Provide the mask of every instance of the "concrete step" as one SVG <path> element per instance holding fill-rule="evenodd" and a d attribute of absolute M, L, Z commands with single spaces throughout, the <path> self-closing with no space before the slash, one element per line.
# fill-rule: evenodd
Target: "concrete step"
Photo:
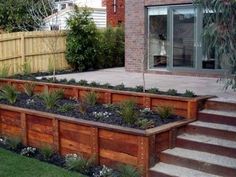
<path fill-rule="evenodd" d="M 208 109 L 216 110 L 231 111 L 235 111 L 236 109 L 236 100 L 232 101 L 222 99 L 218 98 L 214 98 L 209 100 L 205 103 L 205 108 Z"/>
<path fill-rule="evenodd" d="M 160 162 L 161 163 L 156 164 L 153 168 L 150 169 L 149 174 L 150 177 L 161 177 L 163 176 L 167 177 L 171 176 L 186 177 L 220 177 L 216 175 L 214 175 L 200 171 L 188 168 L 182 167 L 175 165 L 168 164 Z"/>
<path fill-rule="evenodd" d="M 201 111 L 200 111 L 198 115 L 198 120 L 208 122 L 224 124 L 228 125 L 232 125 L 236 126 L 236 111 L 227 111 L 217 110 L 205 109 Z"/>
<path fill-rule="evenodd" d="M 201 151 L 203 152 L 207 152 L 215 154 L 227 156 L 236 158 L 236 141 L 225 140 L 225 139 L 208 136 L 196 134 L 195 135 L 186 133 L 183 134 L 178 136 L 176 140 L 176 146 L 182 148 Z"/>
<path fill-rule="evenodd" d="M 191 123 L 187 126 L 186 126 L 184 130 L 186 133 L 193 134 L 198 134 L 208 136 L 210 136 L 223 139 L 229 140 L 236 141 L 236 126 L 224 125 L 225 124 L 212 123 L 200 121 L 196 121 L 196 122 Z"/>
<path fill-rule="evenodd" d="M 169 164 L 177 165 L 180 166 L 193 169 L 204 172 L 216 175 L 218 175 L 227 177 L 231 177 L 236 176 L 236 159 L 210 153 L 203 152 L 192 150 L 181 148 L 175 148 L 173 149 L 169 149 L 165 151 L 162 152 L 160 156 L 160 161 Z"/>

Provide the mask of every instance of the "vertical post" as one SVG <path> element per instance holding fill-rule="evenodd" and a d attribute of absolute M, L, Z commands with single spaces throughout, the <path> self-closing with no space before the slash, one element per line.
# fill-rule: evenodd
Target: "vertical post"
<path fill-rule="evenodd" d="M 177 134 L 177 130 L 178 129 L 174 128 L 170 130 L 169 133 L 169 148 L 172 149 L 176 146 L 176 140 Z"/>
<path fill-rule="evenodd" d="M 22 113 L 20 114 L 21 118 L 21 133 L 22 141 L 23 145 L 27 146 L 28 142 L 27 129 L 26 114 L 24 113 Z"/>
<path fill-rule="evenodd" d="M 56 152 L 60 152 L 60 139 L 59 135 L 60 137 L 59 126 L 59 120 L 55 118 L 53 118 L 53 148 Z"/>
<path fill-rule="evenodd" d="M 188 101 L 187 112 L 187 118 L 190 119 L 197 119 L 198 108 L 198 104 L 197 101 Z"/>
<path fill-rule="evenodd" d="M 21 57 L 24 62 L 25 62 L 25 39 L 23 31 L 21 34 Z"/>
<path fill-rule="evenodd" d="M 149 166 L 150 166 L 149 157 L 149 138 L 147 137 L 139 137 L 138 140 L 138 167 L 143 173 L 143 177 L 147 177 L 148 174 L 147 174 Z"/>
<path fill-rule="evenodd" d="M 143 107 L 146 108 L 151 108 L 151 99 L 152 98 L 145 96 L 143 98 Z"/>
<path fill-rule="evenodd" d="M 98 143 L 99 145 L 98 140 L 99 139 L 98 132 L 98 128 L 95 128 L 91 127 L 91 148 L 92 146 L 91 151 L 92 155 L 94 155 L 95 159 L 95 161 L 98 165 L 99 163 L 99 147 Z"/>
<path fill-rule="evenodd" d="M 105 95 L 105 103 L 107 104 L 111 104 L 112 102 L 111 98 L 112 100 L 112 93 L 110 92 L 106 92 Z"/>

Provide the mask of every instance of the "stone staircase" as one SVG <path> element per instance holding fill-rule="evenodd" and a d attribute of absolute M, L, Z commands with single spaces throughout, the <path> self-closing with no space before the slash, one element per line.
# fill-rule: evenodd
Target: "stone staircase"
<path fill-rule="evenodd" d="M 179 131 L 175 143 L 175 148 L 163 151 L 160 155 L 160 163 L 157 163 L 149 172 L 149 177 L 167 177 L 171 176 L 192 177 L 212 177 L 217 176 L 232 177 L 236 177 L 236 103 L 231 103 L 221 102 L 213 100 L 206 101 L 205 109 L 199 112 L 198 120 L 188 125 Z"/>

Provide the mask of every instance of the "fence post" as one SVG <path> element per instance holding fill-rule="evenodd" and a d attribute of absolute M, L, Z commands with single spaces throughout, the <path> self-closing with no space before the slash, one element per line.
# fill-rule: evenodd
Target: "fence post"
<path fill-rule="evenodd" d="M 25 63 L 25 39 L 23 31 L 21 34 L 21 57 L 24 63 Z"/>

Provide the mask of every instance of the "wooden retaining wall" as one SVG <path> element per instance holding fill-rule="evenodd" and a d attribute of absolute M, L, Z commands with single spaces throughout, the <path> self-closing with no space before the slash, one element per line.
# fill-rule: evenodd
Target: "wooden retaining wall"
<path fill-rule="evenodd" d="M 173 132 L 180 127 L 192 121 L 193 120 L 184 120 L 162 126 L 144 131 L 130 128 L 126 128 L 107 124 L 77 119 L 58 115 L 10 106 L 0 104 L 0 135 L 11 137 L 20 137 L 25 145 L 41 148 L 40 147 L 49 146 L 63 155 L 71 153 L 83 154 L 86 157 L 95 156 L 97 164 L 104 164 L 110 166 L 114 166 L 121 163 L 129 164 L 137 167 L 143 170 L 143 176 L 147 176 L 148 169 L 154 165 L 158 160 L 159 153 L 164 150 L 172 147 L 175 137 Z"/>

